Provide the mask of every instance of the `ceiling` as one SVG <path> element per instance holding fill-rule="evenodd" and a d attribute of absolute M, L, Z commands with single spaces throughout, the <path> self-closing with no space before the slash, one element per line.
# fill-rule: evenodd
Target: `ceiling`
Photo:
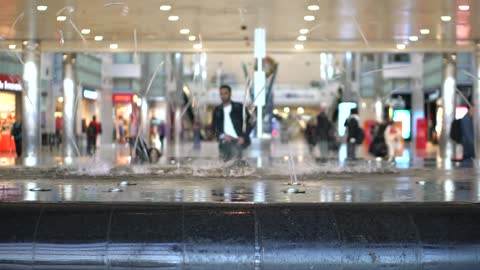
<path fill-rule="evenodd" d="M 267 31 L 267 50 L 272 51 L 296 51 L 293 46 L 302 42 L 305 51 L 395 51 L 397 43 L 405 43 L 408 51 L 472 51 L 476 40 L 480 40 L 480 1 L 457 0 L 272 0 L 102 0 L 3 0 L 0 12 L 0 36 L 3 40 L 2 48 L 7 49 L 9 44 L 17 44 L 17 49 L 21 48 L 22 41 L 31 38 L 39 40 L 44 51 L 112 51 L 109 44 L 118 43 L 118 51 L 194 51 L 193 44 L 199 42 L 198 37 L 202 37 L 203 51 L 231 52 L 253 50 L 253 32 L 255 27 L 265 27 Z M 181 28 L 188 28 L 198 39 L 194 42 L 188 41 L 188 36 L 178 33 Z M 311 30 L 304 42 L 297 41 L 301 27 Z M 90 28 L 92 32 L 83 38 L 75 29 Z M 319 11 L 308 11 L 307 6 L 313 4 L 319 5 Z M 167 20 L 169 15 L 176 15 L 181 18 L 174 23 Z M 160 5 L 172 5 L 171 11 L 160 11 Z M 304 15 L 315 15 L 315 21 L 309 22 L 304 20 Z M 444 15 L 452 16 L 451 22 L 444 22 L 439 18 Z M 469 11 L 462 11 L 457 7 L 463 4 L 470 5 Z M 37 11 L 37 5 L 45 5 L 49 8 L 43 12 Z M 67 16 L 66 22 L 57 22 L 57 15 Z M 95 35 L 102 35 L 105 39 L 100 42 L 92 40 Z M 428 28 L 431 34 L 423 35 L 418 31 L 423 28 Z M 419 41 L 409 42 L 409 36 L 419 36 Z M 75 7 L 73 12 L 64 7 Z M 240 29 L 243 24 L 247 30 Z"/>

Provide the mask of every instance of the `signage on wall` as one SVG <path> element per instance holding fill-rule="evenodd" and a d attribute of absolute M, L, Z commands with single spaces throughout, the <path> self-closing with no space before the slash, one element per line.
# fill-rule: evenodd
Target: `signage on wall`
<path fill-rule="evenodd" d="M 131 103 L 133 99 L 133 95 L 131 94 L 114 94 L 112 95 L 113 99 L 113 103 Z"/>
<path fill-rule="evenodd" d="M 83 91 L 83 96 L 85 99 L 96 100 L 98 98 L 98 94 L 95 90 L 85 89 Z"/>
<path fill-rule="evenodd" d="M 15 91 L 22 91 L 22 83 L 21 85 L 22 80 L 20 76 L 3 74 L 0 74 L 0 90 Z"/>

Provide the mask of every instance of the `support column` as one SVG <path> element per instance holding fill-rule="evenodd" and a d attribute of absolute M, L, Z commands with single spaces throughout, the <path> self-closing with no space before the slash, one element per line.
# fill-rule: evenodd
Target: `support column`
<path fill-rule="evenodd" d="M 442 96 L 442 107 L 443 111 L 442 118 L 442 126 L 440 136 L 440 156 L 443 160 L 446 165 L 450 163 L 454 153 L 453 144 L 449 137 L 451 126 L 455 116 L 455 110 L 456 66 L 456 60 L 455 54 L 444 54 L 443 59 L 443 73 Z"/>
<path fill-rule="evenodd" d="M 39 156 L 41 151 L 40 122 L 40 107 L 39 105 L 40 99 L 39 78 L 40 56 L 39 44 L 33 40 L 29 40 L 24 47 L 24 64 L 23 77 L 25 89 L 22 99 L 23 137 L 23 147 L 24 165 L 29 166 L 33 166 L 37 165 Z"/>
<path fill-rule="evenodd" d="M 179 158 L 180 154 L 182 125 L 183 119 L 181 114 L 182 112 L 184 100 L 183 97 L 184 93 L 183 92 L 183 53 L 174 53 L 173 56 L 173 74 L 175 82 L 175 91 L 173 97 L 174 106 L 175 110 L 174 121 L 174 132 L 175 158 Z"/>
<path fill-rule="evenodd" d="M 477 166 L 480 165 L 480 81 L 477 79 L 480 78 L 480 44 L 477 44 L 476 48 L 475 57 L 475 74 L 478 78 L 473 80 L 474 82 L 474 86 L 473 101 L 472 99 L 473 106 L 472 111 L 473 109 L 474 132 L 475 154 Z"/>
<path fill-rule="evenodd" d="M 417 72 L 418 76 L 412 80 L 412 126 L 412 134 L 411 149 L 411 153 L 415 153 L 416 149 L 418 133 L 417 126 L 417 120 L 425 118 L 425 110 L 424 106 L 425 102 L 424 100 L 423 81 L 422 74 L 423 76 L 423 61 L 424 57 L 423 53 L 415 53 L 411 55 L 412 57 L 412 62 L 415 68 L 418 68 Z M 413 157 L 417 155 L 412 155 Z"/>
<path fill-rule="evenodd" d="M 255 41 L 254 39 L 255 48 L 254 55 L 256 60 L 257 66 L 254 76 L 254 96 L 256 100 L 254 100 L 257 109 L 256 130 L 257 138 L 262 138 L 263 134 L 263 108 L 266 102 L 266 77 L 265 73 L 263 69 L 263 61 L 266 56 L 266 32 L 264 28 L 256 28 L 255 31 Z"/>
<path fill-rule="evenodd" d="M 375 120 L 378 122 L 382 122 L 384 117 L 384 102 L 383 98 L 384 94 L 384 89 L 383 72 L 381 71 L 379 72 L 375 72 L 375 73 L 371 75 L 374 76 L 374 84 L 373 86 L 375 90 Z M 383 54 L 377 52 L 374 56 L 374 69 L 379 70 L 381 70 L 383 66 Z"/>
<path fill-rule="evenodd" d="M 63 54 L 63 100 L 64 98 L 63 107 L 63 133 L 62 144 L 64 157 L 67 164 L 72 162 L 72 159 L 79 151 L 76 141 L 75 130 L 75 123 L 76 115 L 75 111 L 76 93 L 76 81 L 75 74 L 76 54 L 73 53 Z"/>

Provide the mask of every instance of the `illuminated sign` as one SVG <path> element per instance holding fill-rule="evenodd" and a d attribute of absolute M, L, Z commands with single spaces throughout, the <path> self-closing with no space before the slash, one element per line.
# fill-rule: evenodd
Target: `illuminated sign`
<path fill-rule="evenodd" d="M 98 93 L 94 90 L 84 89 L 83 92 L 83 97 L 86 99 L 96 100 L 98 97 Z"/>
<path fill-rule="evenodd" d="M 403 139 L 409 139 L 411 136 L 411 114 L 410 110 L 405 110 L 401 109 L 403 110 L 394 110 L 393 115 L 393 121 L 396 122 L 401 122 L 402 124 L 402 135 Z"/>
<path fill-rule="evenodd" d="M 132 95 L 133 94 L 114 94 L 112 95 L 113 99 L 113 102 L 116 103 L 131 103 L 133 98 Z"/>
<path fill-rule="evenodd" d="M 0 89 L 4 90 L 15 91 L 22 91 L 22 85 L 19 83 L 13 83 L 6 81 L 0 81 Z"/>

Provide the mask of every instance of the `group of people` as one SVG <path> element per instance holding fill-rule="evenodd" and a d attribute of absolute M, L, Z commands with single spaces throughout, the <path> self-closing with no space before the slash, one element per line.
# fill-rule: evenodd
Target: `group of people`
<path fill-rule="evenodd" d="M 333 123 L 329 119 L 327 114 L 325 105 L 321 105 L 320 111 L 315 120 L 308 123 L 305 132 L 306 139 L 312 153 L 316 144 L 320 153 L 320 160 L 323 161 L 327 160 L 331 152 L 339 149 L 339 140 Z M 397 152 L 401 147 L 401 135 L 400 131 L 392 121 L 385 119 L 384 122 L 375 124 L 370 131 L 371 139 L 369 147 L 369 152 L 372 156 L 391 160 L 395 157 Z M 365 137 L 365 133 L 361 126 L 357 108 L 351 110 L 350 115 L 346 120 L 344 124 L 346 132 L 345 137 L 345 141 L 347 149 L 347 159 L 352 160 L 356 160 L 357 146 L 363 144 Z"/>

